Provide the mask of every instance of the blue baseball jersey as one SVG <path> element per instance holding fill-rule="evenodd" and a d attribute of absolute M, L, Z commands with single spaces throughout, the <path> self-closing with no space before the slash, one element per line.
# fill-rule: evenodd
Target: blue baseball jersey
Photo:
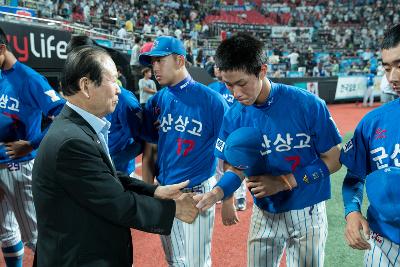
<path fill-rule="evenodd" d="M 261 154 L 266 157 L 265 167 L 266 173 L 273 175 L 279 175 L 293 172 L 297 166 L 306 166 L 319 157 L 320 154 L 326 152 L 341 142 L 341 137 L 323 100 L 300 88 L 271 82 L 271 90 L 268 98 L 263 105 L 244 106 L 237 101 L 225 115 L 214 154 L 225 161 L 224 150 L 225 142 L 230 133 L 241 127 L 254 127 L 260 129 L 263 135 L 263 141 Z M 319 182 L 310 184 L 306 186 L 295 188 L 291 191 L 284 191 L 269 197 L 259 198 L 254 198 L 254 203 L 259 207 L 269 212 L 276 213 L 305 208 L 330 198 L 330 179 L 323 179 Z"/>
<path fill-rule="evenodd" d="M 216 161 L 213 151 L 220 127 L 222 123 L 224 113 L 228 107 L 222 96 L 212 90 L 206 86 L 193 80 L 190 75 L 176 85 L 164 88 L 147 101 L 144 113 L 146 122 L 146 127 L 150 127 L 150 130 L 146 131 L 148 136 L 157 138 L 158 151 L 157 165 L 159 169 L 159 173 L 157 179 L 161 185 L 165 185 L 177 183 L 190 179 L 189 187 L 197 186 L 210 177 L 215 173 Z M 160 126 L 157 131 L 152 125 L 155 120 L 160 120 Z"/>
<path fill-rule="evenodd" d="M 141 107 L 136 97 L 129 91 L 124 88 L 121 88 L 121 93 L 119 96 L 119 100 L 114 112 L 110 114 L 106 117 L 111 124 L 108 137 L 108 145 L 111 157 L 115 165 L 116 170 L 125 172 L 129 174 L 135 170 L 135 158 L 140 151 L 140 145 L 138 142 L 138 137 L 140 133 L 141 123 Z"/>
<path fill-rule="evenodd" d="M 348 141 L 342 149 L 340 159 L 341 163 L 348 168 L 348 173 L 344 181 L 343 188 L 343 196 L 346 215 L 353 211 L 360 211 L 362 202 L 365 177 L 370 173 L 378 169 L 383 169 L 391 166 L 400 167 L 400 129 L 396 121 L 400 114 L 400 100 L 397 99 L 382 106 L 368 113 L 360 122 L 356 128 L 352 139 Z M 377 220 L 378 216 L 377 211 L 369 205 L 367 215 L 368 221 L 372 230 L 376 232 L 400 245 L 400 228 L 390 224 Z M 381 190 L 381 188 L 377 188 L 374 190 Z"/>
<path fill-rule="evenodd" d="M 208 87 L 219 93 L 219 94 L 223 96 L 229 107 L 231 107 L 234 103 L 236 101 L 234 98 L 234 97 L 230 91 L 227 87 L 225 83 L 220 81 L 216 81 L 209 84 Z"/>
<path fill-rule="evenodd" d="M 17 61 L 10 70 L 2 70 L 0 73 L 0 113 L 13 119 L 12 125 L 15 136 L 7 140 L 0 140 L 0 142 L 7 141 L 12 141 L 23 140 L 30 141 L 33 148 L 37 148 L 44 134 L 41 130 L 42 113 L 46 116 L 55 116 L 60 112 L 66 101 L 56 92 L 52 88 L 44 77 L 29 67 Z M 0 144 L 0 163 L 21 162 L 27 161 L 35 157 L 35 150 L 23 157 L 12 160 L 5 154 L 5 147 Z"/>

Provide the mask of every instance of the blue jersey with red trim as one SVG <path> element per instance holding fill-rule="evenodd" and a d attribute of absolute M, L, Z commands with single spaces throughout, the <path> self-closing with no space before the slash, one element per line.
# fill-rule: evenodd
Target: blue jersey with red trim
<path fill-rule="evenodd" d="M 55 116 L 60 112 L 66 101 L 56 92 L 52 88 L 44 77 L 29 67 L 17 61 L 10 70 L 2 70 L 0 73 L 0 112 L 13 120 L 12 128 L 13 136 L 8 136 L 7 140 L 0 140 L 0 142 L 4 142 L 22 140 L 30 141 L 33 148 L 37 148 L 43 136 L 41 129 L 42 113 L 46 116 Z M 5 147 L 0 144 L 0 163 L 21 162 L 33 159 L 36 153 L 35 150 L 23 157 L 12 160 L 5 154 Z"/>
<path fill-rule="evenodd" d="M 360 122 L 356 128 L 352 139 L 348 141 L 342 149 L 340 159 L 341 163 L 348 168 L 348 173 L 344 181 L 343 188 L 343 195 L 346 214 L 353 211 L 360 211 L 363 197 L 363 192 L 366 176 L 377 169 L 384 169 L 388 167 L 400 167 L 400 129 L 397 121 L 400 115 L 400 98 L 382 106 L 368 113 Z M 399 227 L 378 220 L 378 211 L 369 205 L 367 216 L 368 221 L 372 230 L 376 232 L 400 245 L 400 231 Z M 374 190 L 381 190 L 381 188 L 377 188 Z"/>
<path fill-rule="evenodd" d="M 151 127 L 154 121 L 158 119 L 160 122 L 160 126 L 158 130 L 152 129 L 146 134 L 157 138 L 158 150 L 157 164 L 159 169 L 159 173 L 157 180 L 163 185 L 178 183 L 190 179 L 189 187 L 198 185 L 210 177 L 215 173 L 216 159 L 213 153 L 214 148 L 225 110 L 228 108 L 224 100 L 220 95 L 204 85 L 195 81 L 189 76 L 176 85 L 164 88 L 147 101 L 144 113 L 147 127 Z"/>
<path fill-rule="evenodd" d="M 225 142 L 230 133 L 241 127 L 252 127 L 259 128 L 263 134 L 262 155 L 266 156 L 266 170 L 268 174 L 277 175 L 291 173 L 298 166 L 307 166 L 322 153 L 326 152 L 341 142 L 340 135 L 323 100 L 300 88 L 271 82 L 271 90 L 268 98 L 264 104 L 259 106 L 255 105 L 245 106 L 236 102 L 225 115 L 215 150 L 216 156 L 226 161 L 223 153 Z M 323 179 L 319 182 L 310 184 L 303 187 L 295 188 L 291 191 L 284 191 L 272 196 L 259 199 L 254 198 L 255 205 L 270 212 L 275 213 L 304 208 L 330 198 L 330 179 Z"/>

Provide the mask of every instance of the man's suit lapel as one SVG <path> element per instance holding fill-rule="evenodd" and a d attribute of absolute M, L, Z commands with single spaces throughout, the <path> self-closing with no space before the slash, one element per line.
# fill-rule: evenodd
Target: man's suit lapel
<path fill-rule="evenodd" d="M 104 161 L 107 165 L 112 171 L 114 177 L 117 177 L 116 170 L 114 166 L 110 160 L 110 158 L 104 149 L 95 131 L 88 122 L 84 119 L 79 114 L 69 107 L 70 106 L 65 105 L 60 115 L 65 117 L 69 119 L 81 127 L 84 132 L 92 138 L 94 143 L 99 150 Z"/>

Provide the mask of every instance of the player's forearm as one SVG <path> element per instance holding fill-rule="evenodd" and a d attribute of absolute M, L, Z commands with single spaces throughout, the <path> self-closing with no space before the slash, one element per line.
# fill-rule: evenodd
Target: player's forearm
<path fill-rule="evenodd" d="M 331 174 L 332 174 L 338 171 L 341 167 L 342 166 L 340 162 L 340 149 L 341 149 L 340 145 L 337 145 L 329 150 L 329 151 L 320 155 L 321 160 L 325 163 L 330 173 Z"/>
<path fill-rule="evenodd" d="M 356 211 L 360 211 L 361 209 L 362 202 L 363 198 L 364 180 L 359 178 L 352 174 L 348 171 L 345 178 L 343 182 L 342 191 L 342 196 L 344 204 L 345 212 L 345 216 L 351 212 Z"/>
<path fill-rule="evenodd" d="M 154 183 L 154 179 L 156 175 L 156 171 L 155 164 L 156 164 L 155 160 L 156 158 L 154 154 L 155 152 L 152 147 L 153 145 L 149 143 L 145 143 L 143 152 L 142 161 L 142 177 L 143 181 L 147 183 L 152 184 Z"/>

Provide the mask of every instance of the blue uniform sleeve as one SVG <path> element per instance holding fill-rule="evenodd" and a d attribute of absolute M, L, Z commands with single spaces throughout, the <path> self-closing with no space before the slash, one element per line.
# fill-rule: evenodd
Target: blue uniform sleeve
<path fill-rule="evenodd" d="M 235 123 L 231 116 L 232 110 L 230 110 L 224 115 L 216 143 L 214 151 L 214 155 L 218 158 L 223 160 L 226 161 L 226 159 L 224 155 L 225 144 L 226 140 L 230 133 L 234 131 L 237 128 Z"/>
<path fill-rule="evenodd" d="M 345 216 L 352 211 L 360 211 L 363 197 L 363 190 L 366 176 L 370 171 L 370 167 L 368 166 L 369 158 L 368 160 L 367 145 L 363 137 L 363 121 L 361 121 L 357 127 L 351 140 L 350 140 L 343 146 L 340 157 L 340 162 L 348 168 L 347 174 L 343 182 L 342 191 L 343 203 L 344 201 Z"/>
<path fill-rule="evenodd" d="M 60 112 L 66 101 L 50 86 L 45 77 L 38 75 L 33 75 L 24 83 L 24 93 L 21 97 L 25 103 L 30 103 L 34 107 L 39 109 L 43 112 L 45 116 L 56 116 Z"/>
<path fill-rule="evenodd" d="M 344 204 L 345 213 L 345 217 L 351 212 L 356 211 L 360 211 L 361 209 L 363 197 L 363 192 L 365 180 L 356 176 L 349 171 L 347 171 L 347 173 L 344 179 L 342 187 L 342 196 Z"/>
<path fill-rule="evenodd" d="M 330 114 L 328 109 L 324 101 L 320 99 L 317 99 L 317 103 L 314 110 L 311 110 L 311 114 L 315 114 L 314 121 L 312 128 L 312 132 L 315 137 L 315 146 L 319 154 L 324 153 L 331 149 L 333 147 L 341 143 L 341 137 L 339 132 L 333 119 Z"/>
<path fill-rule="evenodd" d="M 143 127 L 142 127 L 140 136 L 144 140 L 151 143 L 157 143 L 158 139 L 158 131 L 154 124 L 158 119 L 159 114 L 159 108 L 157 105 L 157 100 L 160 92 L 156 94 L 150 98 L 147 101 L 143 111 Z"/>
<path fill-rule="evenodd" d="M 224 116 L 229 107 L 225 100 L 219 95 L 218 96 L 218 100 L 214 106 L 215 106 L 215 109 L 212 115 L 212 118 L 214 118 L 215 127 L 214 128 L 214 136 L 218 136 L 223 122 Z"/>
<path fill-rule="evenodd" d="M 125 97 L 125 105 L 126 105 L 122 112 L 120 113 L 121 119 L 122 122 L 126 122 L 129 129 L 132 137 L 135 139 L 140 135 L 141 130 L 143 121 L 142 110 L 140 105 L 136 97 L 129 91 L 125 89 L 121 92 L 121 97 Z"/>
<path fill-rule="evenodd" d="M 347 167 L 350 172 L 358 177 L 365 177 L 371 170 L 369 163 L 368 144 L 364 139 L 363 134 L 363 121 L 361 121 L 355 130 L 353 137 L 344 145 L 341 151 L 340 162 Z"/>
<path fill-rule="evenodd" d="M 25 103 L 30 103 L 33 107 L 41 110 L 45 116 L 57 116 L 61 111 L 66 101 L 52 88 L 44 77 L 40 75 L 33 75 L 25 82 L 23 91 L 24 93 L 21 97 Z M 47 126 L 40 134 L 36 136 L 31 140 L 29 140 L 31 145 L 34 149 L 37 149 L 41 141 L 47 132 L 48 128 Z"/>

